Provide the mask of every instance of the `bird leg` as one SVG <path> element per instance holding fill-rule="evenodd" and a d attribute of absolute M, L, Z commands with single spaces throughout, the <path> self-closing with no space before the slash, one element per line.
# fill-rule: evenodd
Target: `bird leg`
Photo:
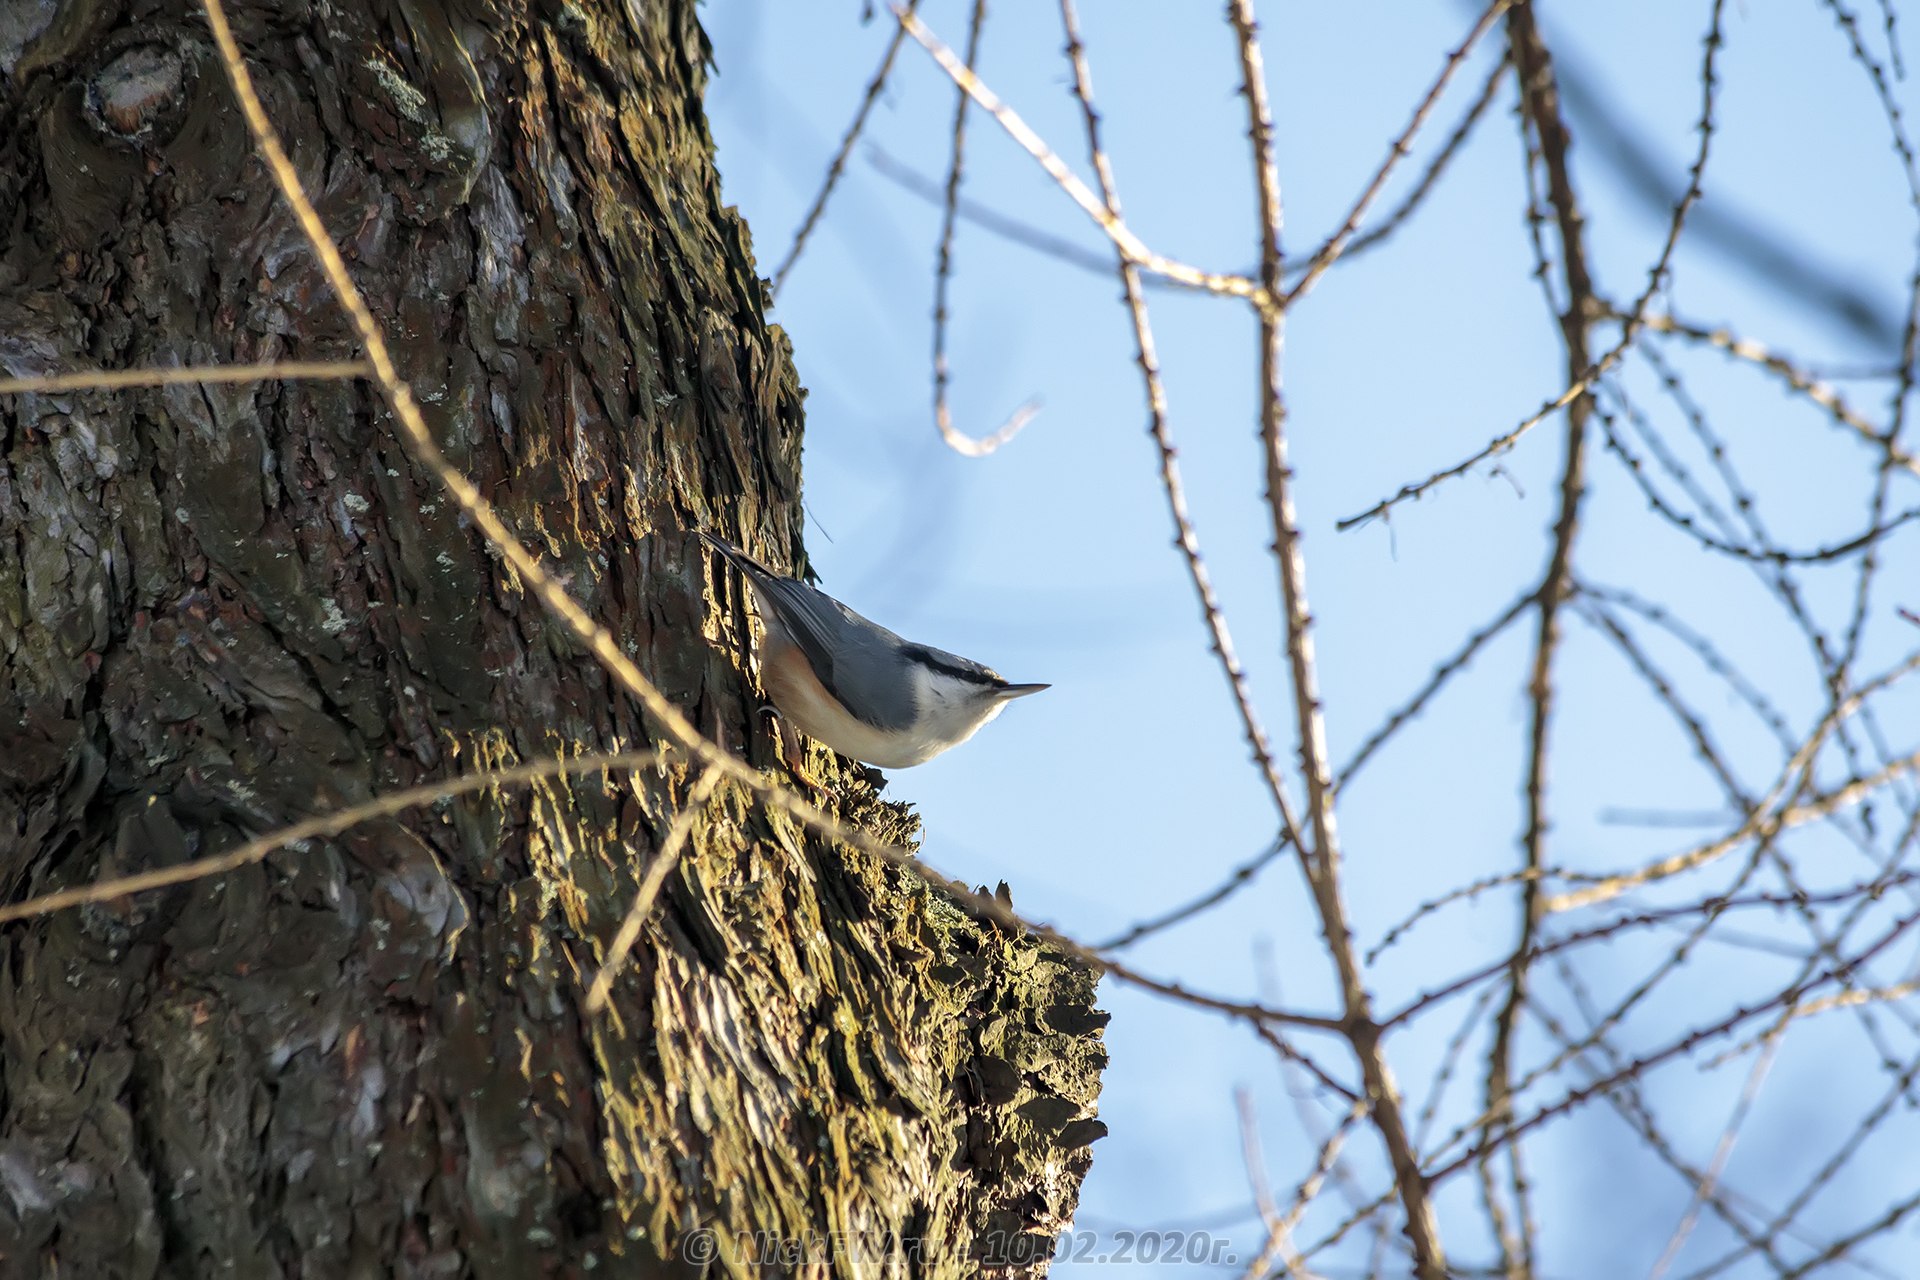
<path fill-rule="evenodd" d="M 773 723 L 776 745 L 776 753 L 789 774 L 808 788 L 820 799 L 830 798 L 832 794 L 826 785 L 807 771 L 805 745 L 798 730 L 770 704 L 762 706 L 762 711 Z"/>

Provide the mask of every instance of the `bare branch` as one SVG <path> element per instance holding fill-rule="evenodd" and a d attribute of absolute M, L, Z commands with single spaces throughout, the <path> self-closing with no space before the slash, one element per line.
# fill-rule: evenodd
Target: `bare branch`
<path fill-rule="evenodd" d="M 944 192 L 941 227 L 937 251 L 932 326 L 932 393 L 935 424 L 944 442 L 956 452 L 969 457 L 986 457 L 1015 437 L 1038 412 L 1038 401 L 1031 400 L 1020 407 L 998 428 L 984 437 L 970 436 L 954 427 L 949 398 L 950 370 L 947 348 L 949 325 L 949 299 L 960 190 L 963 175 L 967 117 L 970 100 L 963 88 L 957 91 L 950 150 L 950 166 Z M 986 10 L 985 0 L 974 0 L 969 28 L 965 65 L 971 75 L 977 63 Z"/>
<path fill-rule="evenodd" d="M 1135 339 L 1136 362 L 1141 372 L 1151 434 L 1158 453 L 1161 485 L 1175 529 L 1175 547 L 1180 551 L 1209 635 L 1210 647 L 1227 682 L 1248 748 L 1277 812 L 1282 832 L 1272 849 L 1275 856 L 1288 845 L 1305 855 L 1298 822 L 1294 814 L 1266 730 L 1256 711 L 1248 681 L 1208 573 L 1189 511 L 1176 448 L 1172 438 L 1168 402 L 1138 266 L 1119 251 L 1117 265 Z M 1091 159 L 1099 182 L 1104 209 L 1118 222 L 1123 214 L 1110 158 L 1101 143 L 1099 114 L 1094 104 L 1091 77 L 1072 0 L 1060 0 L 1067 55 L 1074 75 L 1074 93 L 1081 107 Z M 1169 916 L 1160 924 L 1134 930 L 1120 945 L 1126 945 L 1205 908 L 1198 905 L 1184 915 Z M 1253 875 L 1251 868 L 1212 896 L 1207 904 L 1222 901 Z"/>
<path fill-rule="evenodd" d="M 1269 510 L 1279 571 L 1301 765 L 1307 792 L 1307 820 L 1314 846 L 1304 861 L 1326 944 L 1338 974 L 1346 1026 L 1372 1105 L 1370 1117 L 1393 1168 L 1419 1280 L 1444 1280 L 1448 1267 L 1434 1209 L 1403 1116 L 1399 1091 L 1385 1057 L 1356 958 L 1340 886 L 1340 856 L 1324 721 L 1318 689 L 1299 529 L 1292 494 L 1292 473 L 1287 456 L 1283 378 L 1284 314 L 1278 306 L 1260 308 L 1260 414 Z M 1284 264 L 1282 245 L 1283 210 L 1264 67 L 1251 0 L 1229 0 L 1227 15 L 1239 49 L 1259 207 L 1262 288 L 1269 299 L 1280 295 Z"/>
<path fill-rule="evenodd" d="M 598 1014 L 606 1005 L 612 985 L 623 968 L 660 890 L 676 865 L 721 776 L 710 766 L 700 773 L 651 860 L 590 988 L 584 1010 L 589 1015 Z"/>
<path fill-rule="evenodd" d="M 658 765 L 663 757 L 656 750 L 550 759 L 499 770 L 487 770 L 391 792 L 348 807 L 310 818 L 254 839 L 224 853 L 133 874 L 118 876 L 0 906 L 0 924 L 217 876 L 260 861 L 272 852 L 310 840 L 335 836 L 363 823 L 473 792 L 528 783 L 554 777 L 649 768 Z"/>
<path fill-rule="evenodd" d="M 896 4 L 892 6 L 897 19 L 965 93 L 996 119 L 1013 140 L 1032 156 L 1071 200 L 1090 216 L 1127 259 L 1144 270 L 1205 291 L 1249 299 L 1262 298 L 1260 287 L 1244 276 L 1206 272 L 1153 253 L 1124 223 L 1110 214 L 1102 203 L 1023 119 L 1003 102 L 912 14 Z"/>
<path fill-rule="evenodd" d="M 1456 71 L 1512 0 L 1493 0 L 1482 12 L 1461 44 L 1450 52 L 1437 78 L 1415 110 L 1410 122 L 1390 147 L 1388 154 L 1356 201 L 1342 225 L 1311 258 L 1302 275 L 1285 293 L 1281 306 L 1289 308 L 1296 304 L 1343 253 L 1363 217 L 1381 191 L 1394 168 L 1410 153 L 1413 140 L 1425 123 Z"/>
<path fill-rule="evenodd" d="M 878 66 L 867 86 L 854 116 L 829 164 L 821 186 L 803 219 L 785 256 L 774 272 L 771 282 L 771 292 L 777 298 L 786 280 L 796 265 L 820 219 L 845 169 L 846 162 L 865 127 L 866 122 L 884 87 L 905 36 L 904 28 L 896 25 Z M 916 11 L 921 0 L 907 0 L 906 9 L 910 12 Z"/>
<path fill-rule="evenodd" d="M 47 394 L 56 392 L 157 387 L 184 384 L 236 383 L 277 380 L 349 380 L 370 376 L 372 368 L 364 361 L 290 361 L 265 363 L 120 370 L 77 371 L 56 375 L 0 379 L 0 394 Z"/>

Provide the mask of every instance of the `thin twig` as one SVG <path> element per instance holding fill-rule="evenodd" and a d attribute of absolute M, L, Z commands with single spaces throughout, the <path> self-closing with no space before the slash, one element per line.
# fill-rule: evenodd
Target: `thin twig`
<path fill-rule="evenodd" d="M 1645 328 L 1719 350 L 1727 357 L 1763 368 L 1829 414 L 1836 423 L 1847 427 L 1878 449 L 1889 445 L 1881 428 L 1848 404 L 1834 387 L 1810 374 L 1792 359 L 1751 338 L 1739 337 L 1724 327 L 1708 327 L 1685 321 L 1669 313 L 1643 316 L 1642 323 Z M 1920 476 L 1920 460 L 1905 451 L 1895 450 L 1892 455 L 1898 466 Z M 1607 309 L 1611 317 L 1625 319 L 1620 313 Z"/>
<path fill-rule="evenodd" d="M 775 271 L 771 283 L 771 293 L 777 298 L 787 278 L 796 265 L 844 172 L 846 163 L 867 122 L 869 115 L 879 99 L 905 36 L 905 29 L 896 24 L 877 69 L 868 84 L 858 108 L 829 165 L 821 186 L 796 232 L 789 250 Z M 910 13 L 918 8 L 920 0 L 907 0 L 907 8 Z"/>
<path fill-rule="evenodd" d="M 1710 1188 L 1702 1200 L 1742 1242 L 1765 1258 L 1776 1276 L 1788 1268 L 1777 1247 L 1783 1236 L 1804 1244 L 1816 1243 L 1810 1235 L 1789 1228 L 1779 1233 L 1763 1233 L 1755 1224 L 1770 1215 L 1766 1207 L 1723 1181 Z M 1707 1183 L 1707 1171 L 1683 1158 L 1673 1141 L 1661 1130 L 1636 1081 L 1626 1080 L 1608 1092 L 1605 1099 L 1626 1126 L 1693 1192 Z M 1615 1049 L 1601 1040 L 1589 1051 L 1602 1060 L 1600 1065 L 1582 1063 L 1591 1079 L 1611 1073 L 1627 1060 Z M 1550 1010 L 1537 1010 L 1541 1025 L 1563 1045 L 1571 1046 L 1577 1038 L 1554 1018 Z M 1880 1280 L 1899 1280 L 1889 1275 L 1882 1275 Z"/>
<path fill-rule="evenodd" d="M 1632 870 L 1605 876 L 1569 876 L 1587 886 L 1552 897 L 1544 904 L 1547 913 L 1557 913 L 1606 901 L 1629 889 L 1689 870 L 1720 858 L 1751 839 L 1770 840 L 1784 830 L 1830 814 L 1857 803 L 1892 780 L 1912 774 L 1920 765 L 1920 751 L 1890 762 L 1877 771 L 1797 804 L 1790 801 L 1808 776 L 1819 749 L 1845 716 L 1852 714 L 1870 694 L 1888 687 L 1920 666 L 1920 653 L 1915 654 L 1882 676 L 1861 686 L 1826 716 L 1786 764 L 1773 788 L 1752 807 L 1734 832 Z"/>
<path fill-rule="evenodd" d="M 1770 1047 L 1778 1039 L 1788 1023 L 1838 1009 L 1858 1008 L 1873 1004 L 1902 1002 L 1920 992 L 1920 981 L 1911 981 L 1884 987 L 1872 988 L 1853 988 L 1783 1010 L 1776 1025 L 1760 1035 L 1739 1043 L 1702 1063 L 1703 1069 L 1712 1069 L 1764 1045 Z"/>
<path fill-rule="evenodd" d="M 1511 450 L 1526 433 L 1559 411 L 1580 404 L 1602 376 L 1610 372 L 1632 346 L 1644 324 L 1647 307 L 1665 284 L 1671 261 L 1690 210 L 1699 199 L 1714 126 L 1713 111 L 1717 86 L 1715 62 L 1721 43 L 1721 20 L 1724 0 L 1714 0 L 1703 74 L 1703 106 L 1699 127 L 1701 144 L 1689 172 L 1689 185 L 1674 208 L 1666 238 L 1640 298 L 1625 317 L 1619 339 L 1601 358 L 1574 371 L 1566 389 L 1542 405 L 1535 413 L 1464 460 L 1407 486 L 1365 511 L 1337 522 L 1342 531 L 1380 517 L 1402 502 L 1418 498 L 1445 481 L 1463 474 L 1482 462 Z M 1548 151 L 1547 140 L 1541 137 L 1542 156 L 1549 173 L 1549 195 L 1557 210 L 1561 194 L 1571 195 L 1570 184 L 1564 193 L 1554 191 L 1555 168 L 1565 169 L 1564 154 L 1569 137 L 1562 126 L 1559 161 Z M 1596 298 L 1590 279 L 1586 290 L 1570 298 L 1564 316 L 1587 310 Z M 1530 8 L 1531 0 L 1509 13 L 1510 28 L 1515 15 Z M 1575 226 L 1581 221 L 1575 208 Z"/>
<path fill-rule="evenodd" d="M 1474 101 L 1409 193 L 1393 211 L 1381 219 L 1376 226 L 1353 238 L 1340 256 L 1342 260 L 1348 261 L 1383 244 L 1419 209 L 1471 135 L 1497 96 L 1509 63 L 1507 54 L 1503 51 L 1500 59 L 1491 69 Z"/>
<path fill-rule="evenodd" d="M 1085 247 L 1079 242 L 1049 232 L 963 195 L 956 203 L 958 216 L 1002 239 L 1090 274 L 1108 277 L 1113 270 L 1109 253 Z M 874 171 L 903 190 L 939 208 L 945 201 L 942 185 L 870 140 L 865 147 L 866 158 Z M 1147 280 L 1154 286 L 1168 289 L 1187 288 L 1163 277 L 1149 276 Z"/>
<path fill-rule="evenodd" d="M 1162 489 L 1175 530 L 1175 546 L 1180 552 L 1207 628 L 1211 649 L 1229 686 L 1244 738 L 1278 816 L 1282 833 L 1272 848 L 1275 856 L 1288 845 L 1304 854 L 1299 827 L 1266 731 L 1255 709 L 1251 690 L 1204 560 L 1188 506 L 1183 479 L 1171 431 L 1169 407 L 1139 269 L 1123 252 L 1117 252 L 1117 265 L 1135 339 L 1136 361 L 1142 376 L 1149 417 L 1149 431 L 1157 451 Z M 1118 222 L 1123 216 L 1111 160 L 1101 142 L 1100 117 L 1094 103 L 1091 76 L 1072 0 L 1060 0 L 1066 50 L 1074 77 L 1074 91 L 1081 108 L 1090 153 L 1105 210 Z M 1131 943 L 1174 922 L 1170 920 L 1132 932 L 1120 945 Z M 1229 882 L 1235 886 L 1248 882 L 1251 870 Z M 1210 900 L 1220 901 L 1233 891 L 1229 887 Z"/>
<path fill-rule="evenodd" d="M 1454 75 L 1477 44 L 1512 0 L 1493 0 L 1482 12 L 1461 44 L 1449 53 L 1438 76 L 1415 110 L 1409 123 L 1392 144 L 1387 155 L 1339 228 L 1310 259 L 1302 275 L 1286 292 L 1282 300 L 1282 307 L 1291 308 L 1308 292 L 1343 253 L 1361 221 L 1398 163 L 1410 154 L 1413 139 L 1424 125 Z"/>
<path fill-rule="evenodd" d="M 1194 918 L 1229 899 L 1294 844 L 1282 837 L 1270 843 L 1259 853 L 1234 868 L 1212 888 L 1169 910 L 1136 922 L 1124 931 L 1098 944 L 1102 951 L 1122 950 Z"/>
<path fill-rule="evenodd" d="M 1793 1235 L 1805 1241 L 1805 1232 L 1795 1232 L 1794 1220 L 1816 1195 L 1834 1185 L 1834 1178 L 1867 1144 L 1869 1138 L 1881 1132 L 1881 1125 L 1894 1108 L 1907 1099 L 1909 1088 L 1920 1075 L 1920 1058 L 1909 1062 L 1899 1076 L 1855 1127 L 1854 1131 L 1826 1161 L 1813 1172 L 1793 1199 L 1776 1213 L 1767 1214 L 1757 1233 L 1743 1234 L 1742 1246 L 1690 1274 L 1687 1280 L 1707 1280 L 1742 1260 L 1751 1251 L 1770 1255 L 1767 1243 L 1780 1235 Z"/>
<path fill-rule="evenodd" d="M 708 766 L 696 780 L 658 849 L 653 855 L 626 914 L 611 943 L 589 991 L 584 1007 L 589 1016 L 602 1010 L 651 910 L 654 901 L 687 845 L 695 825 L 702 816 L 707 802 L 722 778 L 718 771 Z"/>
<path fill-rule="evenodd" d="M 1484 1080 L 1485 1125 L 1481 1137 L 1491 1155 L 1493 1136 L 1513 1118 L 1512 1058 L 1519 1019 L 1527 1001 L 1532 952 L 1543 911 L 1542 883 L 1547 827 L 1546 771 L 1554 705 L 1554 664 L 1561 636 L 1560 608 L 1570 592 L 1573 547 L 1579 531 L 1586 484 L 1587 427 L 1594 405 L 1584 393 L 1568 401 L 1559 503 L 1550 557 L 1534 599 L 1538 618 L 1528 689 L 1529 723 L 1524 793 L 1523 869 L 1530 874 L 1520 885 L 1518 936 L 1511 952 L 1505 999 L 1495 1017 Z M 1567 305 L 1558 318 L 1570 383 L 1589 386 L 1590 336 L 1584 301 L 1594 292 L 1584 244 L 1584 226 L 1567 156 L 1572 142 L 1563 118 L 1550 54 L 1536 26 L 1530 3 L 1508 12 L 1509 52 L 1519 80 L 1522 118 L 1538 150 L 1559 240 Z M 1522 1228 L 1516 1236 L 1507 1230 L 1494 1187 L 1490 1157 L 1477 1164 L 1484 1196 L 1509 1277 L 1530 1276 L 1534 1271 L 1534 1243 L 1518 1149 L 1509 1147 L 1510 1185 Z"/>
<path fill-rule="evenodd" d="M 0 379 L 0 394 L 49 393 L 88 390 L 105 390 L 190 384 L 218 384 L 276 380 L 316 380 L 355 379 L 370 376 L 372 369 L 365 361 L 288 361 L 264 363 L 119 370 L 76 371 L 54 375 Z"/>
<path fill-rule="evenodd" d="M 1871 556 L 1889 535 L 1920 518 L 1920 507 L 1913 507 L 1891 516 L 1885 515 L 1884 485 L 1878 486 L 1867 529 L 1847 539 L 1811 549 L 1795 549 L 1770 545 L 1755 546 L 1707 531 L 1693 515 L 1676 507 L 1654 484 L 1643 463 L 1615 428 L 1614 415 L 1604 411 L 1597 414 L 1607 451 L 1620 460 L 1630 479 L 1654 513 L 1706 551 L 1738 559 L 1767 565 L 1829 565 L 1859 556 Z M 1711 522 L 1726 527 L 1730 518 L 1708 499 L 1691 476 L 1672 458 L 1645 418 L 1617 388 L 1603 388 L 1641 434 L 1653 456 L 1701 508 Z M 1856 621 L 1863 615 L 1856 609 Z"/>
<path fill-rule="evenodd" d="M 1001 426 L 985 436 L 975 437 L 958 430 L 953 423 L 949 395 L 951 376 L 947 348 L 950 312 L 948 303 L 953 267 L 953 251 L 964 166 L 967 115 L 971 101 L 965 90 L 957 88 L 954 120 L 951 133 L 950 164 L 942 205 L 942 220 L 937 250 L 932 325 L 932 403 L 936 427 L 946 445 L 966 457 L 985 457 L 1013 439 L 1038 414 L 1038 400 L 1030 400 L 1015 410 Z M 969 75 L 976 69 L 986 13 L 986 0 L 973 0 L 965 60 Z M 905 25 L 898 27 L 898 33 L 904 35 Z"/>
<path fill-rule="evenodd" d="M 1123 222 L 1109 214 L 1102 203 L 1028 124 L 973 74 L 918 18 L 894 3 L 892 10 L 903 27 L 929 52 L 950 78 L 999 123 L 1012 139 L 1032 156 L 1073 202 L 1086 212 L 1124 255 L 1142 269 L 1204 291 L 1257 300 L 1268 297 L 1256 283 L 1244 276 L 1207 272 L 1153 253 Z"/>
<path fill-rule="evenodd" d="M 1324 720 L 1317 682 L 1304 562 L 1287 452 L 1283 376 L 1284 312 L 1276 306 L 1259 307 L 1260 352 L 1259 385 L 1260 425 L 1274 553 L 1277 558 L 1301 764 L 1307 794 L 1307 823 L 1314 841 L 1310 856 L 1302 855 L 1324 938 L 1338 974 L 1346 1026 L 1372 1104 L 1369 1114 L 1392 1166 L 1419 1280 L 1443 1280 L 1449 1270 L 1434 1208 L 1405 1122 L 1399 1090 L 1387 1062 L 1355 953 L 1340 884 L 1340 855 Z M 1227 15 L 1239 52 L 1258 202 L 1261 286 L 1267 298 L 1279 297 L 1284 268 L 1283 209 L 1264 66 L 1252 0 L 1228 0 Z"/>
<path fill-rule="evenodd" d="M 1514 601 L 1501 615 L 1467 638 L 1456 652 L 1439 664 L 1418 691 L 1384 720 L 1334 776 L 1335 796 L 1345 789 L 1385 744 L 1403 727 L 1418 717 L 1451 679 L 1531 604 L 1535 593 L 1530 590 Z M 1228 873 L 1217 885 L 1185 903 L 1137 923 L 1100 946 L 1102 950 L 1124 948 L 1187 921 L 1224 902 L 1286 851 L 1291 842 L 1283 836 Z M 1415 920 L 1399 925 L 1366 955 L 1364 963 L 1371 965 Z M 1422 915 L 1444 904 L 1436 903 L 1423 908 Z M 1509 877 L 1501 877 L 1496 884 L 1514 883 Z"/>
<path fill-rule="evenodd" d="M 1504 1127 L 1499 1135 L 1481 1141 L 1428 1173 L 1429 1181 L 1437 1184 L 1483 1159 L 1490 1150 L 1506 1144 L 1630 1080 L 1642 1078 L 1653 1069 L 1691 1053 L 1708 1041 L 1728 1034 L 1742 1024 L 1801 1001 L 1816 990 L 1838 979 L 1843 971 L 1855 970 L 1891 947 L 1920 923 L 1920 915 L 1896 921 L 1885 934 L 1851 958 L 1756 1004 L 1740 1006 L 1724 1018 L 1693 1030 L 1660 1048 L 1636 1057 L 1618 1069 L 1568 1092 L 1521 1120 Z M 1442 1149 L 1450 1149 L 1470 1133 L 1485 1131 L 1484 1115 L 1455 1130 Z"/>
<path fill-rule="evenodd" d="M 339 810 L 306 819 L 253 839 L 224 853 L 128 875 L 112 877 L 0 907 L 0 924 L 225 874 L 260 861 L 274 851 L 307 840 L 338 835 L 363 823 L 476 791 L 535 782 L 546 778 L 652 767 L 663 759 L 657 750 L 611 754 L 594 754 L 545 760 L 498 770 L 485 770 L 387 793 Z"/>
<path fill-rule="evenodd" d="M 1734 909 L 1763 908 L 1775 911 L 1785 908 L 1853 902 L 1883 893 L 1886 889 L 1920 881 L 1920 870 L 1853 883 L 1829 892 L 1715 894 L 1694 902 L 1619 916 L 1603 924 L 1578 931 L 1536 945 L 1529 958 L 1537 961 L 1587 944 L 1612 940 L 1630 929 L 1665 924 L 1703 915 L 1716 917 Z M 1423 992 L 1403 1007 L 1380 1021 L 1388 1029 L 1406 1024 L 1435 1006 L 1501 974 L 1511 963 L 1505 956 Z"/>
<path fill-rule="evenodd" d="M 1282 1256 L 1286 1243 L 1280 1212 L 1273 1199 L 1259 1137 L 1257 1116 L 1251 1096 L 1245 1089 L 1236 1089 L 1235 1096 L 1243 1165 L 1255 1207 L 1267 1229 L 1267 1238 L 1244 1273 L 1248 1280 L 1262 1280 L 1274 1259 Z M 1291 1258 L 1284 1260 L 1291 1272 Z"/>

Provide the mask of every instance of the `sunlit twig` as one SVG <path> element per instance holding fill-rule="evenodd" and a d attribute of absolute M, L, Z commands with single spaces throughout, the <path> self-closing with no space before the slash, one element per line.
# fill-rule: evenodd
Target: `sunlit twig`
<path fill-rule="evenodd" d="M 371 366 L 365 361 L 282 361 L 244 364 L 81 371 L 34 377 L 0 378 L 0 394 L 45 394 L 71 391 L 124 389 L 189 384 L 225 384 L 261 381 L 357 379 L 371 375 Z"/>

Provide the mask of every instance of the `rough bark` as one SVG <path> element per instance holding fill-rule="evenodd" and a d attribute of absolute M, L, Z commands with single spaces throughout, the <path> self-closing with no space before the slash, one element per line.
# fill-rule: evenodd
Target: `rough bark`
<path fill-rule="evenodd" d="M 763 1274 L 741 1232 L 786 1245 L 773 1273 L 882 1274 L 831 1244 L 883 1250 L 923 1275 L 974 1275 L 970 1251 L 1051 1243 L 1087 1169 L 1102 1049 L 1089 972 L 1032 943 L 980 925 L 915 878 L 806 834 L 728 785 L 716 792 L 605 1016 L 583 1015 L 585 984 L 692 779 L 676 766 L 441 805 L 182 888 L 10 925 L 0 940 L 0 1247 L 4 1275 L 419 1277 L 695 1273 L 685 1245 L 712 1228 L 713 1274 Z M 289 1 L 232 15 L 269 109 L 449 452 L 669 695 L 732 750 L 777 767 L 743 664 L 746 612 L 733 587 L 712 581 L 685 529 L 710 521 L 784 564 L 799 559 L 801 395 L 738 218 L 722 206 L 700 102 L 708 47 L 685 0 L 438 4 L 426 0 Z M 0 397 L 0 894 L 9 899 L 214 852 L 311 813 L 474 767 L 649 744 L 641 716 L 463 523 L 364 385 L 310 382 Z M 201 15 L 181 0 L 0 2 L 0 373 L 357 355 L 342 316 L 250 148 Z M 911 839 L 914 819 L 815 750 L 844 814 L 891 838 Z"/>

